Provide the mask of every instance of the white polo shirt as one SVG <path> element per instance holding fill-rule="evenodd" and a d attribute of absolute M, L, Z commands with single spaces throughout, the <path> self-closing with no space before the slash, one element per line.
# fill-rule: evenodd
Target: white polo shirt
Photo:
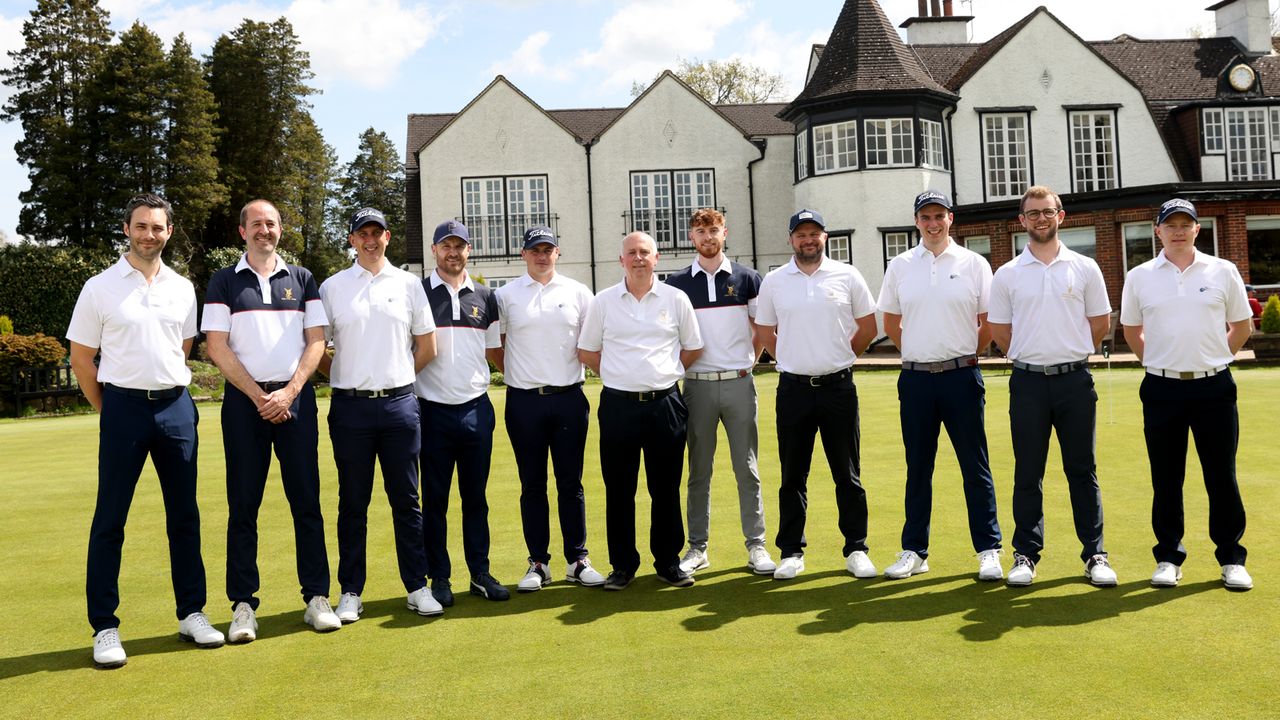
<path fill-rule="evenodd" d="M 987 312 L 992 276 L 989 264 L 982 256 L 961 246 L 950 239 L 944 251 L 936 256 L 921 244 L 894 257 L 888 266 L 877 303 L 880 311 L 902 316 L 901 357 L 906 362 L 936 362 L 976 354 L 978 339 L 977 315 Z"/>
<path fill-rule="evenodd" d="M 351 267 L 328 278 L 318 289 L 330 324 L 327 333 L 334 342 L 335 350 L 329 381 L 335 389 L 384 390 L 414 383 L 413 337 L 433 333 L 436 328 L 429 311 L 426 295 L 419 278 L 388 263 L 375 276 L 356 262 Z"/>
<path fill-rule="evenodd" d="M 1008 355 L 1010 359 L 1037 365 L 1051 365 L 1085 360 L 1095 350 L 1088 318 L 1110 314 L 1111 310 L 1101 271 L 1094 260 L 1073 251 L 1063 244 L 1056 258 L 1047 265 L 1036 259 L 1028 245 L 1021 254 L 998 269 L 993 277 L 988 308 L 988 322 L 1013 325 Z"/>
<path fill-rule="evenodd" d="M 578 338 L 593 296 L 586 285 L 556 272 L 545 286 L 526 273 L 496 290 L 501 332 L 505 337 L 505 366 L 504 381 L 508 386 L 520 389 L 531 389 L 546 386 L 568 386 L 584 381 L 584 369 L 578 357 Z"/>
<path fill-rule="evenodd" d="M 600 375 L 605 387 L 632 392 L 666 389 L 682 378 L 685 370 L 679 359 L 680 350 L 701 350 L 703 342 L 692 306 L 685 292 L 655 280 L 649 290 L 639 301 L 628 291 L 625 280 L 600 292 L 591 302 L 578 342 L 578 348 L 591 352 L 601 352 Z"/>
<path fill-rule="evenodd" d="M 1146 367 L 1175 371 L 1203 371 L 1229 364 L 1234 359 L 1227 342 L 1225 324 L 1250 319 L 1252 315 L 1241 276 L 1233 263 L 1196 251 L 1192 263 L 1182 272 L 1166 258 L 1163 249 L 1157 257 L 1132 269 L 1126 277 L 1123 290 L 1120 322 L 1128 326 L 1142 326 L 1145 344 L 1143 363 Z"/>
<path fill-rule="evenodd" d="M 688 270 L 675 273 L 665 282 L 687 293 L 694 308 L 704 342 L 704 351 L 688 370 L 694 372 L 714 372 L 750 369 L 755 364 L 756 354 L 752 341 L 751 320 L 755 315 L 761 278 L 755 270 L 731 261 L 723 256 L 722 261 L 714 273 L 707 273 L 696 260 Z"/>
<path fill-rule="evenodd" d="M 85 346 L 101 350 L 97 381 L 126 388 L 156 390 L 190 385 L 191 375 L 182 346 L 184 341 L 197 334 L 195 293 L 192 283 L 163 264 L 151 283 L 122 256 L 115 264 L 87 281 L 78 298 L 66 335 L 67 339 Z"/>
<path fill-rule="evenodd" d="M 416 375 L 414 391 L 417 397 L 439 404 L 458 405 L 471 401 L 487 392 L 491 376 L 485 349 L 501 347 L 497 309 L 492 288 L 476 284 L 467 273 L 460 287 L 456 290 L 433 270 L 428 279 L 422 281 L 436 328 L 437 356 Z"/>
<path fill-rule="evenodd" d="M 876 306 L 864 278 L 855 267 L 824 257 L 820 267 L 810 276 L 798 269 L 794 257 L 787 264 L 768 273 L 761 286 L 756 315 L 757 325 L 777 327 L 777 364 L 780 371 L 805 375 L 825 375 L 851 367 L 857 358 L 849 344 L 857 329 L 855 320 L 875 313 Z"/>

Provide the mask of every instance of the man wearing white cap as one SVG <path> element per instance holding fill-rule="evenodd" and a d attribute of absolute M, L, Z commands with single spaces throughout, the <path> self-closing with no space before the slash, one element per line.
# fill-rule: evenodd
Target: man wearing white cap
<path fill-rule="evenodd" d="M 1185 558 L 1183 497 L 1188 431 L 1194 436 L 1209 501 L 1209 532 L 1226 589 L 1249 590 L 1254 583 L 1245 567 L 1246 549 L 1239 543 L 1245 531 L 1245 513 L 1236 478 L 1235 459 L 1239 436 L 1236 386 L 1228 366 L 1250 335 L 1252 315 L 1241 276 L 1233 263 L 1198 252 L 1194 244 L 1200 229 L 1196 207 L 1185 199 L 1173 199 L 1161 205 L 1154 228 L 1163 248 L 1157 257 L 1129 271 L 1122 294 L 1121 321 L 1126 341 L 1147 369 L 1140 390 L 1153 489 L 1152 522 L 1156 543 L 1152 550 L 1157 564 L 1150 583 L 1157 587 L 1177 586 Z"/>

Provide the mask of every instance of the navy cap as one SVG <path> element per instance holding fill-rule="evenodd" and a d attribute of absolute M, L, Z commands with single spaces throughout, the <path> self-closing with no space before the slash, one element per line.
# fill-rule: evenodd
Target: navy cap
<path fill-rule="evenodd" d="M 351 216 L 349 227 L 349 233 L 354 233 L 365 225 L 372 223 L 377 224 L 385 230 L 387 229 L 387 223 L 385 217 L 381 211 L 373 208 L 366 207 L 358 210 Z"/>
<path fill-rule="evenodd" d="M 825 231 L 825 224 L 821 215 L 816 211 L 806 209 L 802 209 L 791 217 L 789 223 L 789 232 L 794 232 L 800 224 L 808 222 L 814 223 Z"/>
<path fill-rule="evenodd" d="M 437 244 L 450 237 L 456 237 L 470 244 L 469 235 L 468 230 L 465 225 L 455 220 L 447 220 L 436 226 L 433 237 L 433 244 Z"/>
<path fill-rule="evenodd" d="M 1195 206 L 1189 201 L 1180 198 L 1176 198 L 1165 202 L 1160 208 L 1157 217 L 1157 224 L 1162 224 L 1172 215 L 1178 213 L 1184 213 L 1190 216 L 1191 219 L 1198 222 L 1198 215 Z"/>
<path fill-rule="evenodd" d="M 558 248 L 558 240 L 553 232 L 550 228 L 543 226 L 535 226 L 527 229 L 524 234 L 523 245 L 523 249 L 530 249 L 539 244 L 549 244 Z"/>
<path fill-rule="evenodd" d="M 949 211 L 952 211 L 952 205 L 949 197 L 944 193 L 934 190 L 928 190 L 917 195 L 914 201 L 914 212 L 918 213 L 922 208 L 928 205 L 933 204 L 939 205 Z"/>

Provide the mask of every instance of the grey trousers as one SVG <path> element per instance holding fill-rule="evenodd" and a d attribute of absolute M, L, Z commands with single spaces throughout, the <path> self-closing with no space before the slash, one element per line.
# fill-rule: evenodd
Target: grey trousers
<path fill-rule="evenodd" d="M 683 387 L 683 395 L 689 412 L 688 427 L 689 473 L 687 498 L 688 535 L 690 547 L 706 551 L 709 532 L 710 512 L 710 486 L 717 444 L 718 425 L 723 423 L 728 441 L 732 466 L 737 482 L 741 525 L 746 547 L 762 546 L 765 541 L 765 522 L 757 460 L 758 437 L 757 428 L 757 397 L 752 375 L 740 378 L 717 381 L 685 379 Z"/>

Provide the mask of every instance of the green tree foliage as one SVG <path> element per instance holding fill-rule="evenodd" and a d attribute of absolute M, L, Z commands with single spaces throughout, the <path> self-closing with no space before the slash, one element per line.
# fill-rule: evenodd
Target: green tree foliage
<path fill-rule="evenodd" d="M 1260 331 L 1264 333 L 1280 333 L 1280 296 L 1271 295 L 1265 305 L 1260 320 Z"/>
<path fill-rule="evenodd" d="M 301 114 L 291 131 L 288 143 L 290 147 L 287 190 L 280 203 L 284 232 L 281 245 L 293 251 L 303 259 L 303 264 L 320 278 L 327 277 L 328 273 L 320 272 L 334 263 L 334 244 L 326 235 L 328 228 L 326 220 L 330 217 L 337 163 L 335 152 L 324 140 L 309 114 Z"/>
<path fill-rule="evenodd" d="M 16 332 L 24 334 L 42 333 L 61 338 L 65 332 L 81 288 L 88 279 L 114 263 L 119 257 L 111 251 L 72 248 L 63 246 L 51 247 L 30 243 L 0 247 L 0 313 L 12 317 Z"/>
<path fill-rule="evenodd" d="M 783 75 L 770 73 L 764 68 L 746 63 L 740 59 L 700 61 L 696 59 L 679 59 L 677 70 L 673 73 L 711 104 L 737 104 L 760 103 L 781 99 L 785 96 L 787 88 Z M 631 95 L 636 98 L 645 91 L 649 84 L 633 82 Z"/>
<path fill-rule="evenodd" d="M 370 127 L 361 133 L 358 152 L 355 158 L 344 167 L 339 183 L 340 205 L 344 219 L 357 209 L 363 207 L 373 207 L 383 211 L 392 237 L 387 253 L 388 259 L 395 264 L 403 263 L 406 257 L 405 232 L 406 220 L 405 201 L 406 183 L 403 165 L 395 145 L 387 134 Z M 345 240 L 345 223 L 341 229 Z"/>
<path fill-rule="evenodd" d="M 93 137 L 83 119 L 87 111 L 84 89 L 99 59 L 113 37 L 108 25 L 108 14 L 93 0 L 38 0 L 23 28 L 24 47 L 8 52 L 13 65 L 0 71 L 0 79 L 14 91 L 0 112 L 0 120 L 20 123 L 24 134 L 15 146 L 18 161 L 27 167 L 30 188 L 18 194 L 23 206 L 19 216 L 18 233 L 41 242 L 63 242 L 81 246 L 91 244 L 100 219 L 93 216 L 94 182 L 91 171 L 98 139 Z"/>
<path fill-rule="evenodd" d="M 238 248 L 224 247 L 215 249 L 209 252 L 206 259 L 210 271 L 210 275 L 220 269 L 228 267 L 233 267 L 239 262 L 244 250 L 244 246 Z M 296 265 L 300 263 L 295 254 L 284 248 L 278 248 L 277 252 L 286 263 Z"/>
<path fill-rule="evenodd" d="M 14 326 L 12 320 L 6 315 L 0 315 L 0 335 L 6 335 L 13 334 L 14 330 Z"/>

